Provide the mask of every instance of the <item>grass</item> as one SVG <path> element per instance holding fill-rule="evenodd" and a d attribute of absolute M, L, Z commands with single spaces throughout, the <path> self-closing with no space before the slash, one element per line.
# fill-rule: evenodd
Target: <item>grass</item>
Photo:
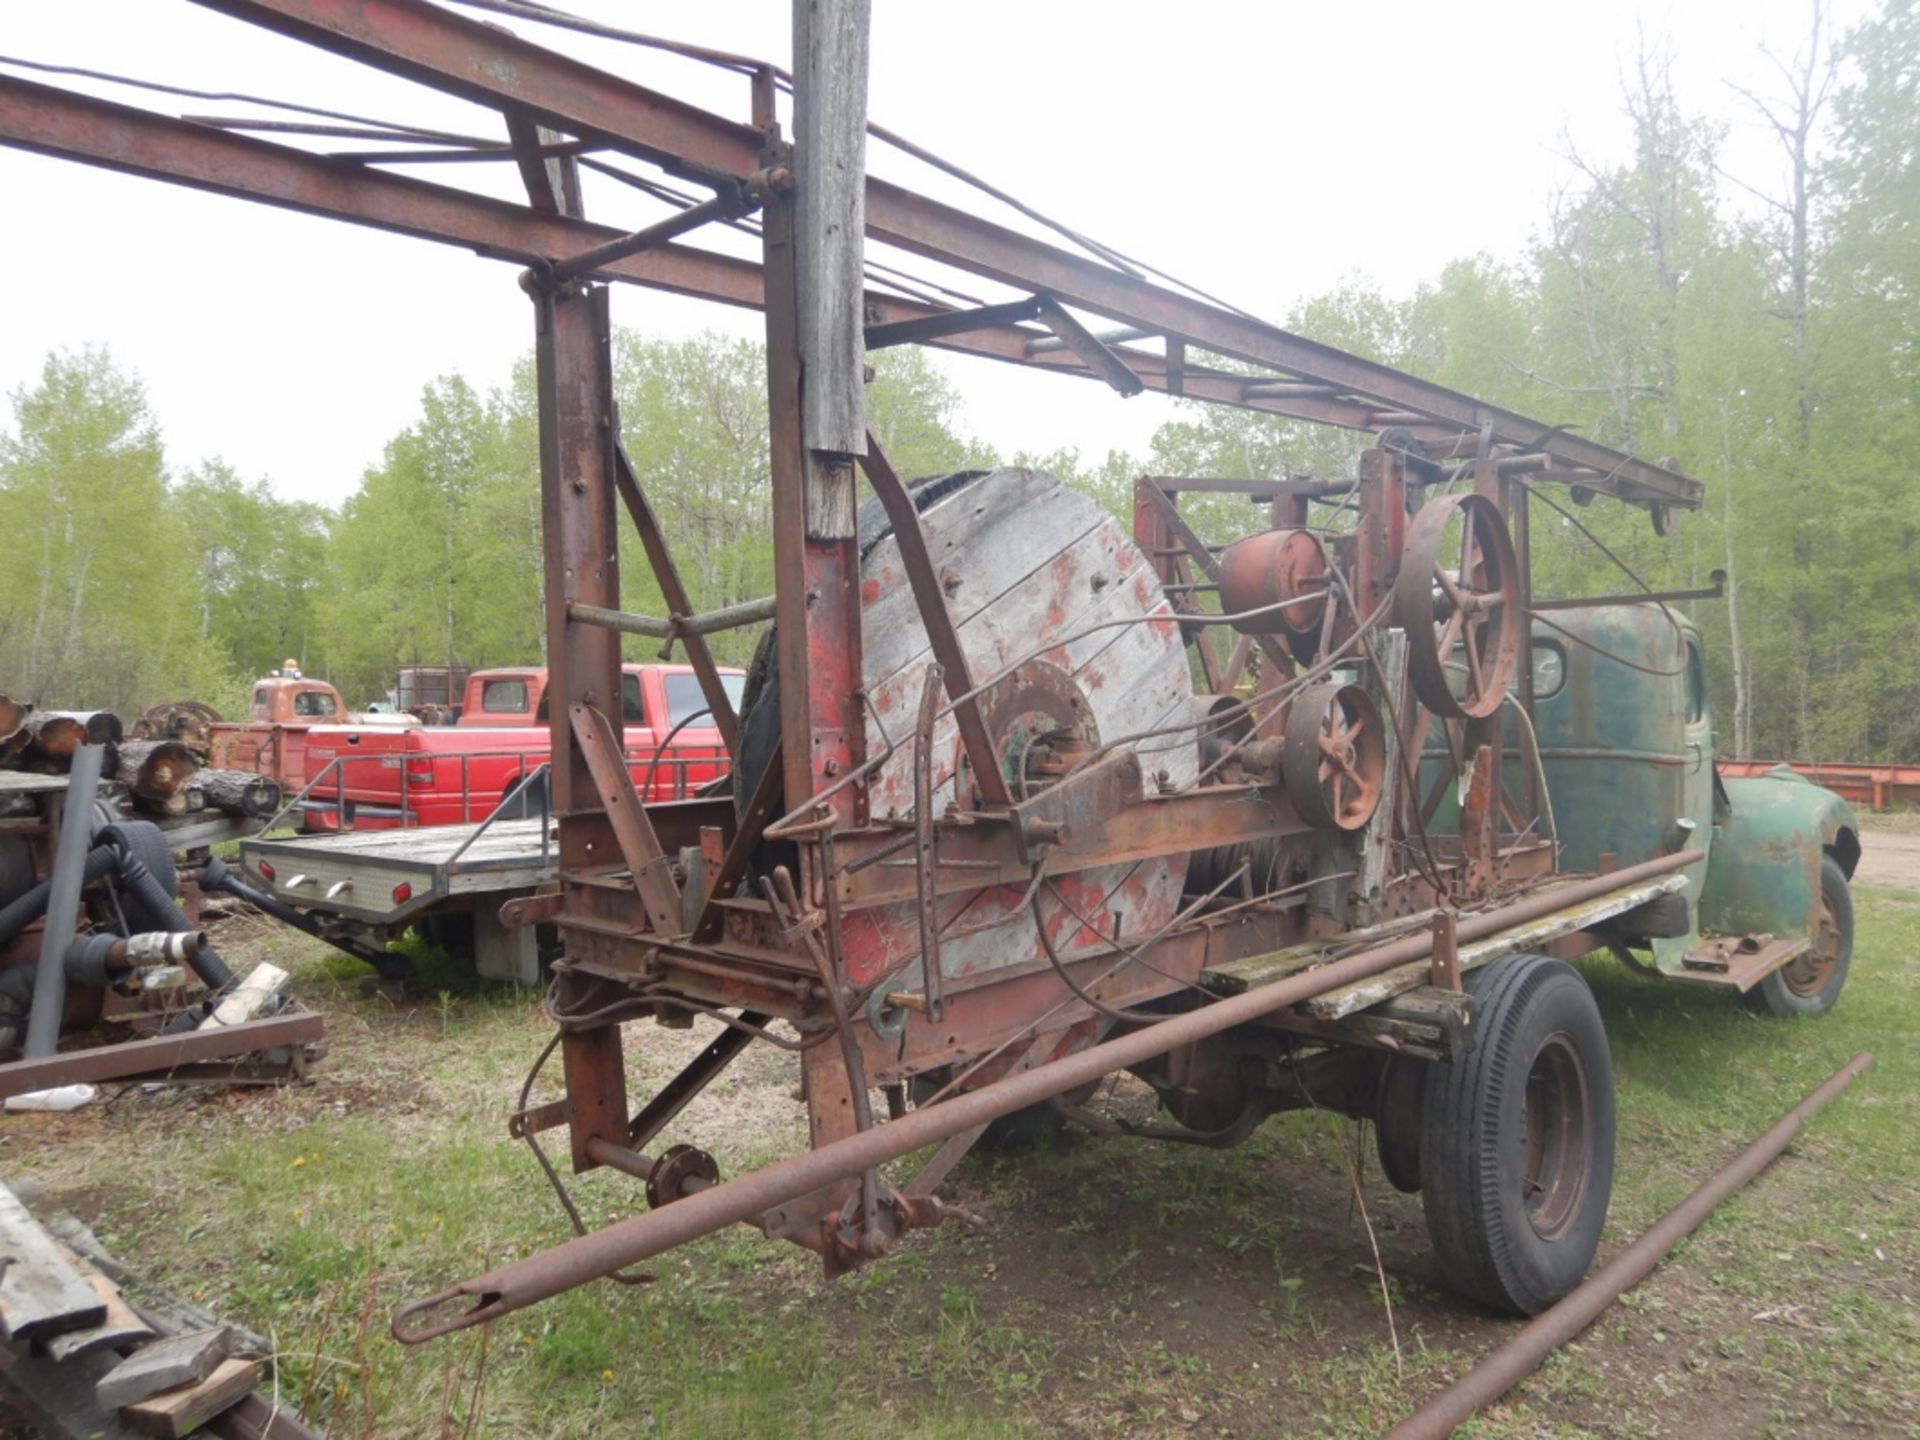
<path fill-rule="evenodd" d="M 1397 1365 L 1340 1149 L 1352 1133 L 1312 1113 L 1281 1116 L 1230 1152 L 1102 1140 L 967 1162 L 949 1188 L 990 1223 L 914 1236 L 889 1261 L 828 1285 L 811 1256 L 739 1229 L 661 1258 L 647 1287 L 590 1286 L 459 1339 L 414 1349 L 390 1341 L 385 1324 L 397 1305 L 563 1237 L 565 1221 L 503 1119 L 547 1030 L 532 1000 L 509 991 L 472 989 L 430 952 L 428 997 L 410 1007 L 362 994 L 360 970 L 274 932 L 253 947 L 294 966 L 303 995 L 328 1014 L 333 1055 L 316 1085 L 286 1092 L 134 1095 L 75 1114 L 0 1120 L 0 1173 L 38 1179 L 134 1265 L 274 1339 L 282 1390 L 334 1436 L 984 1436 L 1186 1434 L 1371 1437 L 1512 1330 L 1443 1294 L 1427 1258 L 1417 1199 L 1394 1195 L 1366 1164 L 1365 1200 L 1388 1270 L 1402 1355 Z M 1859 1048 L 1878 1062 L 1761 1180 L 1723 1207 L 1654 1277 L 1463 1436 L 1920 1436 L 1920 897 L 1862 890 L 1854 977 L 1834 1014 L 1811 1023 L 1764 1020 L 1712 991 L 1646 982 L 1602 961 L 1586 967 L 1610 1026 L 1620 1097 L 1619 1165 L 1606 1246 L 1636 1235 Z M 792 1061 L 761 1046 L 682 1118 L 684 1137 L 715 1151 L 729 1173 L 800 1143 Z M 607 1223 L 641 1203 L 631 1180 L 597 1173 L 570 1182 L 590 1224 Z M 703 1036 L 633 1034 L 635 1091 L 644 1091 Z"/>

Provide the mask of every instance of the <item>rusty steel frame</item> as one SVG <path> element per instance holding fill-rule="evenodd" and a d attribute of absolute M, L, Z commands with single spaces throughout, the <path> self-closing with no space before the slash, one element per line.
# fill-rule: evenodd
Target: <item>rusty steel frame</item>
<path fill-rule="evenodd" d="M 662 1163 L 635 1153 L 773 1020 L 796 1029 L 814 1149 L 742 1180 L 718 1184 L 696 1163 L 663 1210 L 511 1267 L 512 1308 L 738 1218 L 819 1251 L 830 1274 L 882 1253 L 900 1231 L 941 1218 L 932 1189 L 991 1118 L 1220 1034 L 1356 977 L 1451 947 L 1449 921 L 1259 990 L 1156 1020 L 1140 1009 L 1194 986 L 1211 965 L 1272 951 L 1323 925 L 1512 897 L 1457 922 L 1460 937 L 1503 928 L 1580 887 L 1525 893 L 1554 866 L 1493 780 L 1460 836 L 1429 843 L 1410 775 L 1397 777 L 1374 824 L 1336 841 L 1348 858 L 1418 841 L 1426 863 L 1386 877 L 1390 895 L 1342 891 L 1361 863 L 1289 890 L 1228 896 L 1232 875 L 1159 928 L 980 976 L 941 976 L 939 900 L 1171 856 L 1310 840 L 1313 830 L 1271 774 L 1149 795 L 1134 751 L 1111 744 L 1040 796 L 1015 799 L 981 712 L 995 678 L 974 673 L 922 535 L 919 509 L 870 433 L 860 455 L 811 446 L 806 431 L 825 391 L 858 395 L 859 367 L 803 364 L 808 288 L 797 221 L 795 148 L 778 127 L 771 69 L 753 74 L 750 124 L 724 119 L 422 0 L 198 0 L 199 4 L 499 111 L 529 196 L 523 206 L 0 75 L 0 143 L 474 250 L 521 266 L 535 319 L 553 759 L 561 889 L 523 910 L 558 925 L 568 945 L 557 988 L 567 1099 L 514 1117 L 520 1133 L 564 1123 L 577 1171 L 607 1163 L 655 1178 Z M 1314 663 L 1289 655 L 1268 636 L 1241 634 L 1223 661 L 1196 604 L 1178 611 L 1210 684 L 1232 691 L 1258 646 L 1269 661 L 1255 731 L 1341 653 L 1388 685 L 1369 632 L 1386 610 L 1407 528 L 1406 493 L 1452 463 L 1514 526 L 1524 565 L 1524 474 L 1658 509 L 1698 505 L 1698 484 L 1660 466 L 1325 346 L 873 178 L 858 177 L 866 238 L 1011 289 L 1020 298 L 959 309 L 873 287 L 849 292 L 868 346 L 915 342 L 1082 378 L 1366 431 L 1399 426 L 1413 438 L 1367 449 L 1355 487 L 1296 481 L 1142 480 L 1136 536 L 1162 581 L 1183 596 L 1221 580 L 1217 557 L 1178 511 L 1179 492 L 1246 493 L 1275 529 L 1306 524 L 1309 503 L 1353 492 L 1359 523 L 1339 544 Z M 696 612 L 622 441 L 613 395 L 607 282 L 613 280 L 765 311 L 780 739 L 746 804 L 643 805 L 614 749 L 622 504 L 677 621 Z M 852 521 L 856 463 L 882 503 L 937 663 L 913 733 L 867 755 L 870 700 L 863 689 L 860 549 Z M 638 231 L 583 218 L 576 155 L 584 147 L 635 158 L 712 189 L 715 197 Z M 733 1027 L 636 1115 L 629 1112 L 620 1022 L 716 1012 Z M 839 942 L 846 914 L 887 903 L 916 909 L 925 993 L 854 987 Z M 930 735 L 946 714 L 958 725 L 980 802 L 959 815 L 933 816 Z M 868 814 L 866 775 L 907 744 L 920 790 L 911 826 Z M 759 205 L 760 262 L 692 247 L 671 238 Z M 702 635 L 677 629 L 737 763 L 741 731 Z M 946 1078 L 941 1102 L 878 1122 L 868 1093 L 932 1072 Z M 1403 680 L 1381 699 L 1402 762 L 1429 717 Z M 883 1189 L 878 1164 L 942 1138 L 948 1143 L 907 1192 Z M 1468 753 L 1499 754 L 1499 716 L 1468 722 Z M 745 895 L 753 864 L 777 842 L 794 858 Z M 898 1000 L 899 1034 L 864 1025 L 869 1000 Z M 484 1297 L 464 1323 L 502 1311 L 486 1276 L 455 1291 Z M 1580 883 L 1610 894 L 1636 870 Z M 1102 1015 L 1123 1017 L 1113 1039 L 1097 1040 Z M 1256 373 L 1194 363 L 1205 351 Z"/>

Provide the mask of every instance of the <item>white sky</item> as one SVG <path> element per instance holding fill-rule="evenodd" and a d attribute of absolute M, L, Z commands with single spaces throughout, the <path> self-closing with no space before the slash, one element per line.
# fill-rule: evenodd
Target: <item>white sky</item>
<path fill-rule="evenodd" d="M 1518 255 L 1569 177 L 1562 135 L 1593 157 L 1617 161 L 1627 145 L 1617 80 L 1641 29 L 1670 47 L 1682 104 L 1730 127 L 1722 161 L 1743 180 L 1770 187 L 1780 171 L 1768 138 L 1729 84 L 1778 89 L 1761 44 L 1787 54 L 1803 43 L 1810 0 L 1585 0 L 1381 0 L 1371 5 L 1033 0 L 875 0 L 871 116 L 1075 227 L 1270 318 L 1349 277 L 1405 293 L 1457 255 Z M 513 267 L 456 250 L 0 148 L 0 392 L 33 382 L 49 349 L 102 343 L 143 378 L 176 468 L 216 454 L 291 496 L 339 504 L 394 433 L 415 419 L 420 386 L 454 369 L 484 386 L 501 383 L 532 337 Z M 0 53 L 219 90 L 263 92 L 328 108 L 499 136 L 498 118 L 176 0 L 0 0 Z M 993 362 L 945 359 L 967 402 L 962 424 L 1004 450 L 1141 448 L 1173 406 L 1152 394 L 1123 401 L 1096 384 L 1030 376 Z M 704 4 L 558 0 L 603 20 L 788 63 L 790 0 L 711 0 Z M 513 21 L 519 32 L 744 120 L 746 81 L 688 63 Z M 615 319 L 640 330 L 679 336 L 707 326 L 757 335 L 759 316 L 618 286 Z M 173 113 L 242 114 L 246 107 L 24 75 Z M 520 193 L 511 165 L 417 167 L 421 176 Z M 587 190 L 588 214 L 615 223 L 646 223 L 619 188 L 602 181 Z M 877 147 L 875 172 L 957 196 Z M 1834 0 L 1842 28 L 1871 11 L 1869 0 Z"/>

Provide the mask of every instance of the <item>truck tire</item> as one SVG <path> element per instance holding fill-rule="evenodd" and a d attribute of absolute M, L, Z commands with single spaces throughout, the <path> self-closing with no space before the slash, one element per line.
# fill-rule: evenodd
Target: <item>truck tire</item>
<path fill-rule="evenodd" d="M 1849 881 L 1838 861 L 1828 854 L 1822 860 L 1820 909 L 1811 948 L 1802 957 L 1771 973 L 1743 995 L 1744 1004 L 1756 1012 L 1789 1018 L 1822 1014 L 1831 1009 L 1846 982 L 1850 968 L 1855 926 Z"/>
<path fill-rule="evenodd" d="M 1593 1261 L 1608 1208 L 1614 1160 L 1615 1102 L 1608 1044 L 1600 1014 L 1585 980 L 1563 961 L 1525 953 L 1504 958 L 1467 975 L 1465 983 L 1478 1002 L 1477 1040 L 1460 1061 L 1434 1063 L 1426 1078 L 1419 1152 L 1424 1213 L 1441 1270 L 1452 1287 L 1493 1308 L 1523 1315 L 1537 1314 L 1579 1284 Z"/>

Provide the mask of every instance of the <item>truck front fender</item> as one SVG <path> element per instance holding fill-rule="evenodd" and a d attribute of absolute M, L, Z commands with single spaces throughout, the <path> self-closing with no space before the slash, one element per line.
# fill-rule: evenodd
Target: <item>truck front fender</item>
<path fill-rule="evenodd" d="M 1861 852 L 1855 812 L 1840 796 L 1782 767 L 1761 776 L 1723 779 L 1729 809 L 1718 820 L 1699 908 L 1699 928 L 1705 933 L 1799 935 L 1812 933 L 1819 902 L 1822 858 L 1831 854 L 1850 878 Z"/>

